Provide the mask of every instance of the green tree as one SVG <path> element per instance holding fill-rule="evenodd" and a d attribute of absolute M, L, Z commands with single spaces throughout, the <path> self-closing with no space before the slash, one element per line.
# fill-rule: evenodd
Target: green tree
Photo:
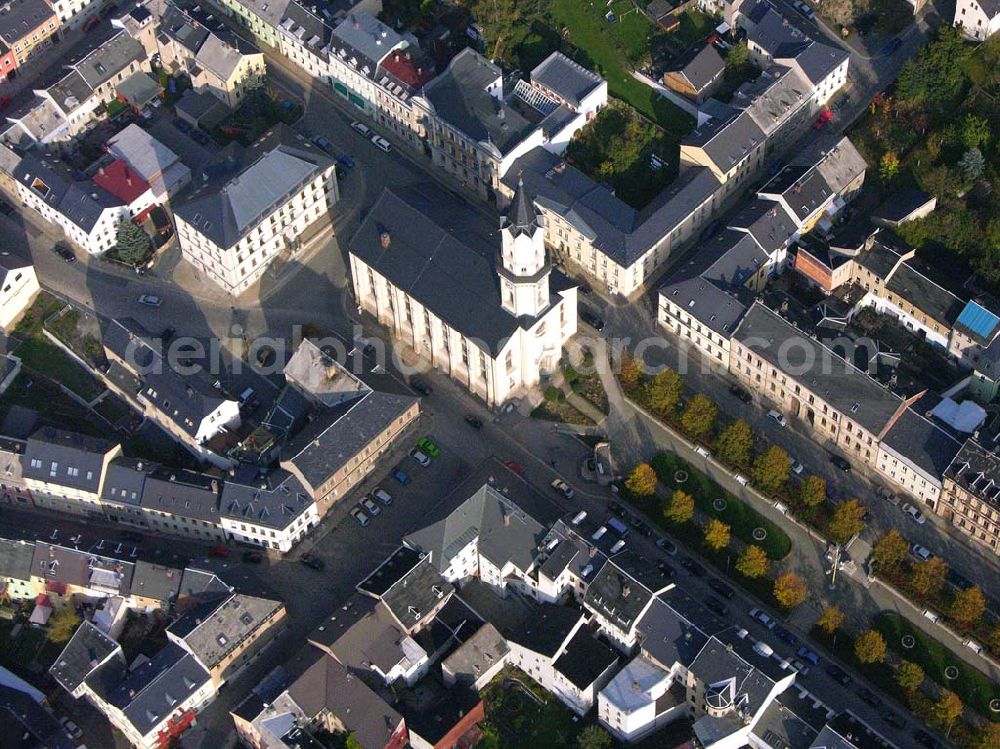
<path fill-rule="evenodd" d="M 934 705 L 932 709 L 932 719 L 937 726 L 944 731 L 947 738 L 954 723 L 963 713 L 964 707 L 960 699 L 952 692 L 946 689 L 941 691 L 939 699 Z"/>
<path fill-rule="evenodd" d="M 667 521 L 678 525 L 690 521 L 694 513 L 694 501 L 691 495 L 677 488 L 673 493 L 671 498 L 664 509 L 664 516 Z"/>
<path fill-rule="evenodd" d="M 1000 653 L 1000 623 L 991 628 L 987 638 L 987 643 L 990 649 L 995 653 Z"/>
<path fill-rule="evenodd" d="M 754 443 L 754 435 L 750 428 L 744 420 L 740 419 L 729 423 L 718 437 L 715 447 L 717 456 L 721 461 L 740 467 L 744 467 L 749 463 L 751 451 Z"/>
<path fill-rule="evenodd" d="M 364 749 L 363 745 L 352 730 L 348 735 L 345 742 L 345 749 Z"/>
<path fill-rule="evenodd" d="M 871 557 L 874 567 L 882 572 L 897 568 L 907 557 L 909 550 L 909 543 L 895 530 L 890 530 L 875 543 L 872 549 Z"/>
<path fill-rule="evenodd" d="M 926 561 L 918 562 L 913 565 L 910 581 L 911 586 L 921 595 L 930 598 L 935 598 L 941 591 L 945 583 L 949 569 L 948 565 L 941 557 L 935 557 Z"/>
<path fill-rule="evenodd" d="M 702 394 L 696 394 L 689 401 L 681 417 L 681 425 L 685 432 L 693 437 L 698 438 L 706 436 L 712 430 L 717 414 L 717 407 L 709 398 Z"/>
<path fill-rule="evenodd" d="M 625 486 L 628 492 L 637 497 L 646 497 L 651 496 L 655 493 L 657 482 L 656 474 L 650 465 L 645 463 L 641 463 L 636 466 L 631 473 L 626 481 Z"/>
<path fill-rule="evenodd" d="M 837 505 L 827 526 L 827 530 L 831 538 L 840 543 L 845 543 L 862 530 L 865 525 L 863 517 L 866 511 L 857 499 L 849 499 Z"/>
<path fill-rule="evenodd" d="M 922 667 L 915 663 L 907 660 L 903 660 L 896 669 L 894 676 L 896 683 L 902 690 L 908 694 L 914 693 L 923 683 L 925 676 Z"/>
<path fill-rule="evenodd" d="M 991 135 L 991 127 L 989 121 L 985 118 L 975 114 L 970 113 L 965 115 L 961 121 L 959 128 L 961 144 L 968 148 L 980 148 L 989 142 Z"/>
<path fill-rule="evenodd" d="M 621 356 L 619 378 L 623 389 L 628 393 L 634 390 L 641 380 L 641 371 L 639 365 L 633 356 L 627 352 L 623 352 Z"/>
<path fill-rule="evenodd" d="M 578 749 L 609 749 L 614 743 L 610 735 L 605 729 L 598 725 L 591 725 L 581 731 L 577 739 L 577 745 Z"/>
<path fill-rule="evenodd" d="M 877 630 L 869 629 L 860 634 L 855 641 L 854 646 L 855 656 L 861 664 L 883 663 L 886 656 L 886 643 L 884 638 Z"/>
<path fill-rule="evenodd" d="M 748 545 L 739 556 L 735 566 L 737 571 L 744 576 L 752 579 L 761 577 L 767 574 L 769 567 L 769 560 L 764 550 L 760 547 L 756 545 Z"/>
<path fill-rule="evenodd" d="M 985 157 L 978 147 L 972 147 L 964 153 L 958 164 L 968 180 L 975 180 L 981 177 L 986 167 Z"/>
<path fill-rule="evenodd" d="M 986 721 L 977 732 L 974 737 L 971 749 L 1000 749 L 1000 724 Z"/>
<path fill-rule="evenodd" d="M 764 492 L 771 494 L 778 490 L 787 481 L 790 470 L 790 463 L 787 453 L 777 445 L 773 445 L 758 456 L 754 462 L 753 471 L 753 477 L 755 481 Z"/>
<path fill-rule="evenodd" d="M 950 608 L 950 614 L 953 619 L 964 626 L 969 626 L 979 620 L 986 608 L 986 602 L 982 591 L 977 585 L 968 589 L 955 592 Z"/>
<path fill-rule="evenodd" d="M 65 606 L 56 610 L 51 616 L 48 623 L 48 639 L 55 644 L 60 644 L 68 642 L 81 622 L 81 618 L 77 613 L 74 607 L 70 606 Z"/>
<path fill-rule="evenodd" d="M 879 172 L 881 179 L 885 182 L 889 182 L 898 174 L 900 167 L 900 162 L 897 154 L 893 151 L 887 151 L 881 156 L 879 167 Z"/>
<path fill-rule="evenodd" d="M 828 635 L 832 635 L 842 626 L 845 619 L 845 615 L 841 609 L 834 605 L 827 605 L 822 611 L 816 625 Z"/>
<path fill-rule="evenodd" d="M 972 48 L 965 45 L 960 31 L 943 24 L 939 28 L 935 39 L 921 48 L 915 58 L 908 61 L 903 67 L 897 80 L 896 95 L 898 100 L 914 108 L 922 109 L 936 116 L 944 116 L 957 105 L 964 93 L 966 82 L 964 69 Z"/>
<path fill-rule="evenodd" d="M 775 579 L 773 589 L 773 594 L 778 603 L 786 609 L 791 609 L 806 601 L 808 590 L 805 580 L 799 575 L 793 572 L 788 572 Z"/>
<path fill-rule="evenodd" d="M 123 220 L 117 225 L 116 242 L 114 253 L 121 262 L 133 265 L 137 265 L 144 261 L 149 253 L 151 245 L 150 238 L 140 227 L 127 220 Z"/>
<path fill-rule="evenodd" d="M 661 415 L 665 416 L 673 411 L 679 401 L 683 391 L 683 381 L 678 373 L 670 369 L 663 369 L 653 377 L 647 388 L 649 405 Z"/>
<path fill-rule="evenodd" d="M 707 546 L 715 551 L 720 551 L 729 545 L 731 534 L 731 527 L 717 519 L 713 518 L 706 523 L 704 530 L 704 539 Z"/>
<path fill-rule="evenodd" d="M 816 507 L 822 504 L 826 499 L 827 490 L 825 480 L 819 476 L 813 475 L 808 475 L 802 482 L 799 489 L 798 497 L 800 502 L 807 507 Z"/>

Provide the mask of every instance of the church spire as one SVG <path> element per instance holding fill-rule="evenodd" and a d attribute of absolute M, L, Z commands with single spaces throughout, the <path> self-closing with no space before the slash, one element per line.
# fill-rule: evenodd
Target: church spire
<path fill-rule="evenodd" d="M 517 187 L 507 213 L 507 219 L 514 234 L 523 233 L 531 235 L 538 226 L 535 207 L 525 188 L 523 178 L 519 176 Z"/>

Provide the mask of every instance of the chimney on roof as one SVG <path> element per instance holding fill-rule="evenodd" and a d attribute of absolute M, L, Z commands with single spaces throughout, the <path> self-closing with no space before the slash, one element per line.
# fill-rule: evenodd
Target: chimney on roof
<path fill-rule="evenodd" d="M 172 473 L 171 473 L 169 477 L 169 479 L 171 482 L 176 481 L 176 474 Z"/>
<path fill-rule="evenodd" d="M 101 166 L 99 169 L 99 175 L 104 176 L 105 174 L 105 170 L 104 166 Z"/>
<path fill-rule="evenodd" d="M 389 232 L 383 229 L 379 236 L 380 245 L 385 249 L 389 247 L 391 243 L 391 236 Z"/>
<path fill-rule="evenodd" d="M 626 581 L 622 586 L 622 597 L 627 599 L 630 595 L 630 586 Z"/>
<path fill-rule="evenodd" d="M 218 481 L 214 479 L 213 478 L 210 485 L 212 493 L 218 493 L 219 488 Z"/>

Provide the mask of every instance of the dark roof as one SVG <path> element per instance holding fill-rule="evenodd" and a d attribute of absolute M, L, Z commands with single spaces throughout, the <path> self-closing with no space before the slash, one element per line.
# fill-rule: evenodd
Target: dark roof
<path fill-rule="evenodd" d="M 707 635 L 695 624 L 686 618 L 661 597 L 657 597 L 636 624 L 642 651 L 666 669 L 671 669 L 676 662 L 686 667 L 690 665 L 707 641 Z"/>
<path fill-rule="evenodd" d="M 417 399 L 413 396 L 401 395 L 371 390 L 360 398 L 317 413 L 315 420 L 295 436 L 284 448 L 282 464 L 298 471 L 313 491 L 317 489 L 413 406 Z"/>
<path fill-rule="evenodd" d="M 949 478 L 964 490 L 995 507 L 1000 507 L 1000 456 L 984 447 L 973 439 L 968 439 L 962 446 L 945 471 L 945 476 Z"/>
<path fill-rule="evenodd" d="M 103 486 L 101 492 L 102 501 L 139 506 L 147 472 L 152 466 L 144 460 L 124 457 L 117 457 L 108 465 Z"/>
<path fill-rule="evenodd" d="M 232 248 L 246 235 L 298 192 L 321 172 L 334 166 L 332 159 L 320 149 L 288 126 L 279 123 L 249 148 L 223 150 L 216 161 L 203 171 L 203 179 L 188 201 L 176 209 L 177 215 L 223 249 Z"/>
<path fill-rule="evenodd" d="M 281 529 L 286 528 L 313 505 L 313 499 L 297 477 L 282 468 L 263 478 L 258 478 L 246 483 L 237 479 L 228 480 L 223 484 L 219 515 L 259 526 Z"/>
<path fill-rule="evenodd" d="M 435 115 L 474 141 L 492 145 L 503 156 L 525 139 L 537 126 L 526 119 L 515 109 L 486 91 L 489 86 L 502 85 L 502 71 L 471 48 L 466 48 L 453 58 L 444 72 L 423 87 L 423 96 L 434 106 Z"/>
<path fill-rule="evenodd" d="M 101 484 L 105 455 L 118 446 L 106 440 L 44 426 L 28 438 L 22 465 L 22 476 L 28 478 L 69 487 L 88 492 L 97 492 Z"/>
<path fill-rule="evenodd" d="M 7 578 L 15 580 L 28 580 L 30 576 L 34 551 L 34 543 L 22 540 L 16 540 L 0 539 L 0 579 Z"/>
<path fill-rule="evenodd" d="M 682 139 L 682 144 L 701 148 L 723 173 L 728 172 L 745 158 L 754 148 L 765 140 L 765 135 L 749 113 L 744 111 L 736 111 L 727 119 L 712 119 L 697 128 Z"/>
<path fill-rule="evenodd" d="M 238 593 L 234 593 L 209 603 L 205 608 L 199 607 L 187 612 L 168 627 L 167 632 L 183 639 L 187 647 L 206 667 L 214 669 L 219 665 L 254 633 L 264 631 L 272 625 L 274 615 L 284 607 L 280 601 Z"/>
<path fill-rule="evenodd" d="M 612 558 L 601 570 L 588 587 L 584 600 L 584 604 L 623 631 L 628 632 L 648 606 L 654 593 L 618 566 L 616 562 L 618 558 Z"/>
<path fill-rule="evenodd" d="M 48 20 L 56 20 L 56 15 L 51 6 L 43 0 L 8 0 L 0 10 L 0 36 L 9 47 L 13 47 L 17 43 Z"/>
<path fill-rule="evenodd" d="M 353 677 L 350 671 L 330 656 L 325 656 L 318 661 L 288 688 L 289 694 L 311 720 L 324 711 L 328 711 L 342 722 L 346 731 L 353 735 L 364 749 L 382 749 L 389 745 L 393 734 L 402 722 L 402 718 L 396 711 L 360 680 Z"/>
<path fill-rule="evenodd" d="M 90 622 L 84 621 L 76 631 L 48 671 L 50 675 L 68 692 L 72 692 L 78 688 L 95 668 L 120 649 L 117 643 Z"/>
<path fill-rule="evenodd" d="M 754 23 L 748 30 L 748 39 L 763 49 L 774 58 L 784 58 L 795 57 L 813 42 L 810 38 L 769 4 L 760 2 L 746 16 Z"/>
<path fill-rule="evenodd" d="M 58 211 L 86 233 L 90 233 L 106 209 L 122 206 L 121 201 L 89 180 L 84 180 L 67 166 L 48 157 L 29 152 L 23 156 L 14 173 L 14 179 L 42 198 L 45 204 Z M 36 180 L 45 187 L 43 191 L 35 188 Z"/>
<path fill-rule="evenodd" d="M 179 646 L 171 642 L 149 660 L 130 671 L 126 670 L 123 663 L 112 659 L 87 681 L 95 680 L 94 689 L 111 704 L 118 708 L 141 736 L 147 734 L 173 713 L 176 705 L 182 703 L 212 679 L 208 672 L 195 657 Z"/>
<path fill-rule="evenodd" d="M 86 588 L 99 587 L 116 595 L 128 596 L 134 568 L 133 563 L 49 543 L 36 541 L 32 563 L 32 575 L 43 579 L 48 583 L 72 585 Z"/>
<path fill-rule="evenodd" d="M 673 62 L 669 70 L 680 73 L 692 86 L 696 92 L 701 92 L 718 78 L 725 71 L 725 63 L 712 44 L 707 44 L 700 48 L 693 48 Z"/>
<path fill-rule="evenodd" d="M 897 419 L 881 441 L 882 445 L 893 450 L 904 459 L 913 463 L 935 479 L 942 477 L 961 447 L 960 442 L 928 419 L 911 408 L 907 408 Z"/>
<path fill-rule="evenodd" d="M 380 598 L 397 583 L 405 578 L 424 558 L 420 552 L 405 546 L 400 546 L 369 575 L 356 585 L 357 589 L 376 598 Z"/>
<path fill-rule="evenodd" d="M 139 596 L 159 601 L 165 605 L 174 600 L 179 592 L 182 576 L 182 570 L 163 566 L 144 561 L 138 560 L 135 565 L 131 588 L 132 595 Z"/>
<path fill-rule="evenodd" d="M 0 685 L 0 721 L 4 728 L 4 737 L 0 739 L 0 744 L 11 749 L 74 749 L 77 745 L 68 735 L 53 713 L 34 700 L 31 696 L 17 689 Z"/>
<path fill-rule="evenodd" d="M 181 585 L 179 593 L 179 598 L 212 599 L 230 593 L 233 589 L 225 583 L 213 573 L 192 567 L 185 567 L 181 579 Z"/>
<path fill-rule="evenodd" d="M 583 614 L 579 608 L 546 603 L 534 603 L 532 615 L 512 630 L 504 632 L 507 639 L 543 656 L 553 657 L 558 653 L 577 623 L 581 621 Z"/>
<path fill-rule="evenodd" d="M 512 232 L 515 236 L 521 233 L 530 235 L 539 227 L 537 212 L 534 203 L 527 193 L 523 180 L 519 177 L 512 201 L 508 207 L 504 219 L 504 225 L 510 227 Z"/>
<path fill-rule="evenodd" d="M 795 220 L 782 205 L 773 201 L 755 198 L 736 213 L 726 224 L 730 228 L 747 230 L 767 253 L 771 253 L 788 244 L 797 229 Z"/>
<path fill-rule="evenodd" d="M 734 337 L 752 350 L 768 363 L 785 371 L 791 372 L 813 392 L 847 417 L 857 422 L 874 435 L 879 435 L 902 404 L 902 399 L 811 337 L 760 303 L 755 303 L 740 322 Z"/>
<path fill-rule="evenodd" d="M 92 88 L 97 88 L 128 68 L 133 62 L 137 63 L 146 59 L 146 54 L 142 45 L 123 30 L 96 48 L 79 61 L 71 65 Z"/>
<path fill-rule="evenodd" d="M 931 318 L 947 327 L 952 326 L 958 318 L 965 305 L 958 297 L 932 280 L 915 266 L 914 261 L 909 261 L 900 265 L 887 281 L 886 288 L 908 301 Z"/>
<path fill-rule="evenodd" d="M 562 653 L 553 664 L 554 668 L 579 689 L 586 689 L 618 662 L 618 653 L 596 637 L 587 628 L 581 627 L 566 645 Z"/>
<path fill-rule="evenodd" d="M 375 683 L 407 657 L 403 643 L 410 637 L 399 625 L 396 619 L 386 606 L 381 602 L 376 605 L 372 611 L 349 627 L 334 641 L 328 647 L 331 653 L 343 664 L 361 677 L 371 677 L 372 669 L 377 669 L 381 674 Z"/>
<path fill-rule="evenodd" d="M 492 358 L 519 327 L 528 327 L 534 321 L 516 318 L 502 307 L 499 280 L 493 262 L 482 252 L 489 252 L 491 248 L 472 249 L 391 190 L 385 189 L 350 242 L 350 252 L 448 324 L 472 339 L 483 342 Z"/>
<path fill-rule="evenodd" d="M 768 706 L 752 729 L 752 733 L 761 738 L 766 746 L 793 749 L 805 749 L 815 746 L 825 746 L 813 744 L 818 732 L 813 728 L 788 707 L 776 699 Z M 827 749 L 837 749 L 828 746 Z"/>
<path fill-rule="evenodd" d="M 871 244 L 870 248 L 862 251 L 857 258 L 857 262 L 863 267 L 882 279 L 887 279 L 902 257 L 898 249 L 876 237 Z"/>
<path fill-rule="evenodd" d="M 145 509 L 206 521 L 215 524 L 219 524 L 219 488 L 222 482 L 213 476 L 164 466 L 154 469 L 147 477 L 143 490 L 141 506 Z"/>
<path fill-rule="evenodd" d="M 821 208 L 825 206 L 828 199 L 835 192 L 823 176 L 818 168 L 801 165 L 787 165 L 763 187 L 758 193 L 779 196 L 783 198 L 799 222 L 803 222 Z"/>
<path fill-rule="evenodd" d="M 894 744 L 885 740 L 871 727 L 848 710 L 838 714 L 823 727 L 817 738 L 817 744 L 821 746 L 832 746 L 836 749 L 894 749 Z M 835 743 L 835 737 L 841 739 L 844 743 Z"/>
<path fill-rule="evenodd" d="M 396 32 L 373 16 L 364 12 L 352 12 L 333 29 L 330 41 L 331 50 L 330 54 L 344 61 L 364 77 L 374 80 L 376 76 L 378 65 L 392 51 L 401 45 L 403 40 Z"/>
<path fill-rule="evenodd" d="M 552 53 L 531 71 L 531 81 L 554 93 L 572 107 L 578 109 L 583 99 L 603 82 L 601 77 L 557 51 Z"/>

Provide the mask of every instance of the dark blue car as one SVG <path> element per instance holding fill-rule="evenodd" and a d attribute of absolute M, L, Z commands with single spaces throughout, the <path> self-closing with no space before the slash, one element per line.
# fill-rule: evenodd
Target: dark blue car
<path fill-rule="evenodd" d="M 353 168 L 355 164 L 354 160 L 346 154 L 338 154 L 336 157 L 336 162 L 341 165 L 348 168 Z"/>
<path fill-rule="evenodd" d="M 403 485 L 409 484 L 410 479 L 408 474 L 399 468 L 394 468 L 391 472 L 391 476 L 398 482 Z"/>

